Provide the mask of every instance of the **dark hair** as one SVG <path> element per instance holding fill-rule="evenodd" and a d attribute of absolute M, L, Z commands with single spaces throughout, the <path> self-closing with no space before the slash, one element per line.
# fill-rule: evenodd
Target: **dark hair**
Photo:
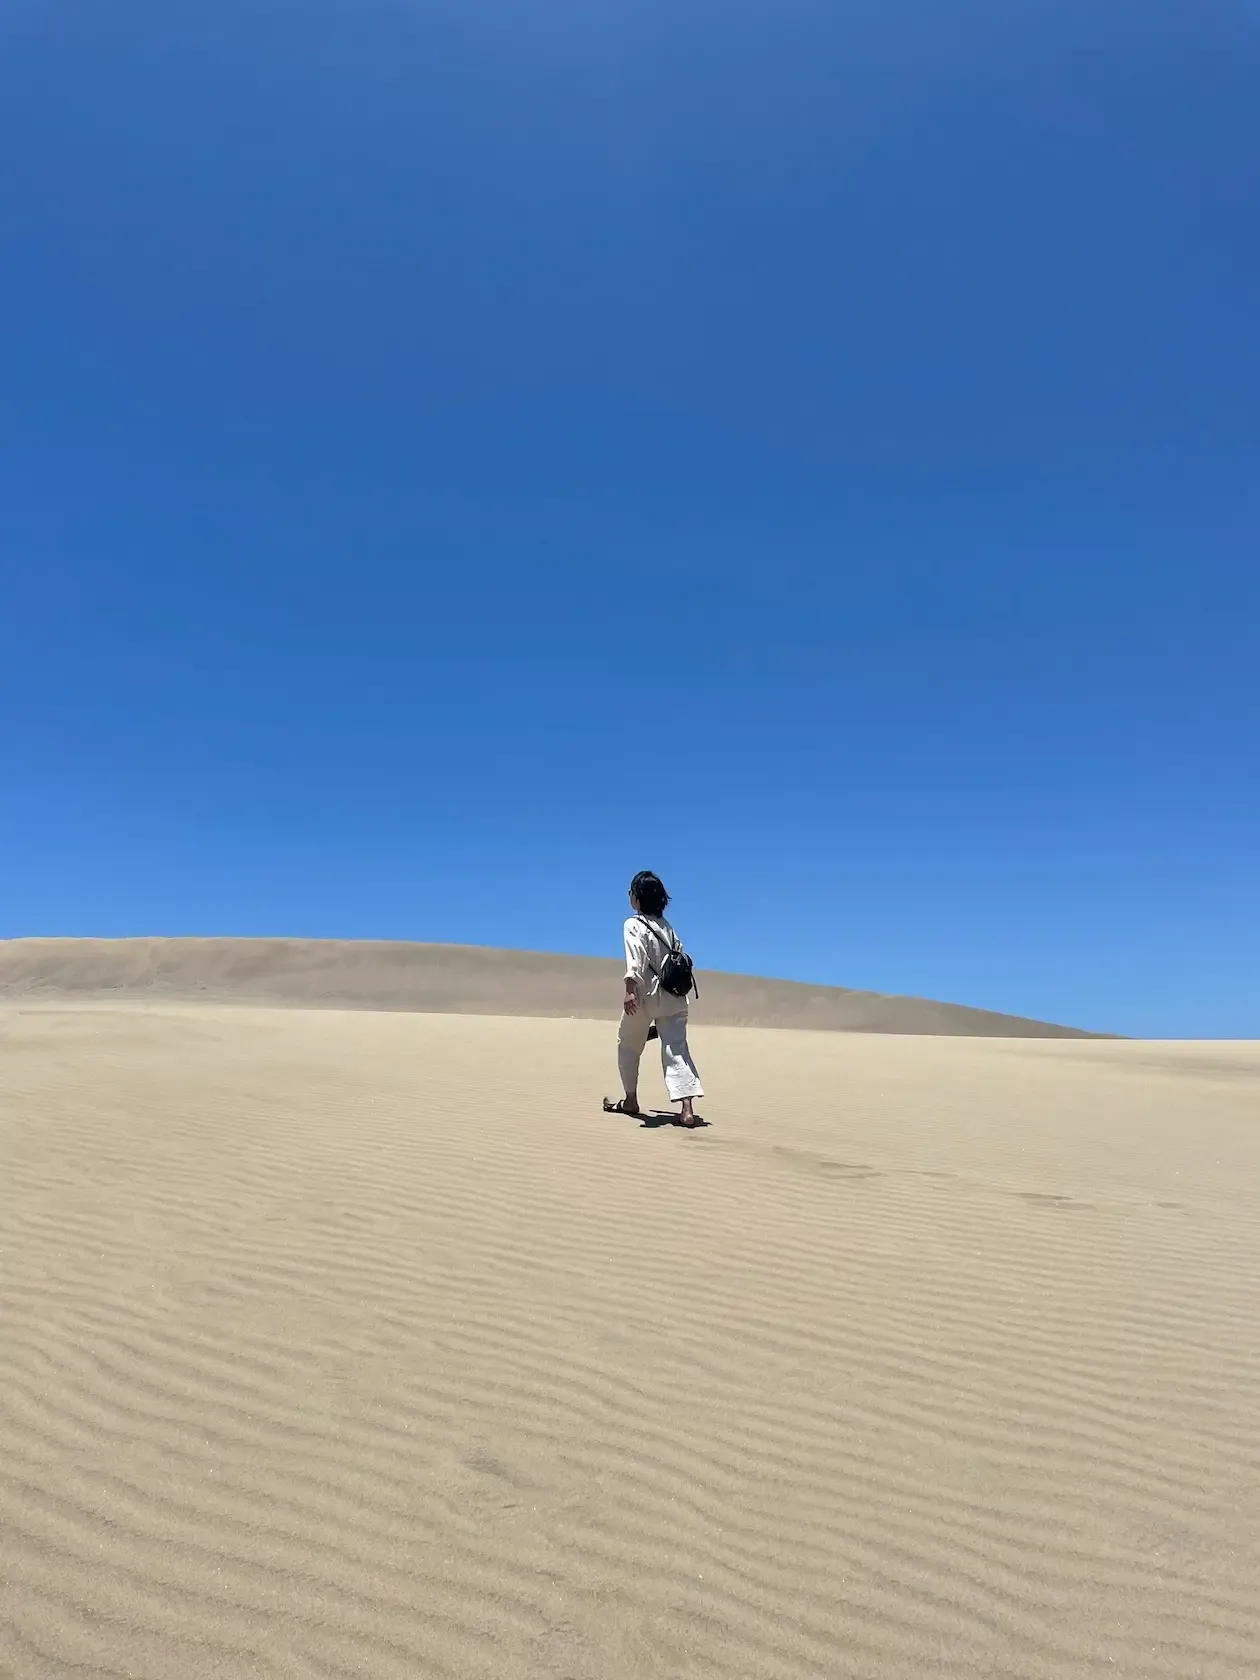
<path fill-rule="evenodd" d="M 651 871 L 639 871 L 631 881 L 630 892 L 637 901 L 641 912 L 646 915 L 658 917 L 662 916 L 670 901 L 669 895 L 659 877 Z"/>

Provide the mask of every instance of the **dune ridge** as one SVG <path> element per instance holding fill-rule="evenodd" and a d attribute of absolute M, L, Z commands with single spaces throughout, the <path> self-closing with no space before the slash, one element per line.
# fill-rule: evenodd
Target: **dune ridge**
<path fill-rule="evenodd" d="M 386 941 L 200 938 L 64 939 L 26 938 L 0 942 L 0 998 L 245 1002 L 260 1005 L 600 1019 L 616 1013 L 621 964 L 611 960 L 481 948 Z M 793 982 L 702 971 L 699 1013 L 711 1025 L 738 1025 L 849 1032 L 1043 1038 L 1103 1036 L 1072 1028 L 959 1005 Z"/>
<path fill-rule="evenodd" d="M 610 1027 L 582 1021 L 165 1004 L 23 1002 L 0 1007 L 0 1670 L 14 1680 L 330 1680 L 726 1680 L 974 1680 L 1252 1680 L 1260 1670 L 1260 1343 L 1259 1046 L 1130 1044 L 697 1029 L 712 1126 L 694 1134 L 599 1113 L 613 1063 Z"/>

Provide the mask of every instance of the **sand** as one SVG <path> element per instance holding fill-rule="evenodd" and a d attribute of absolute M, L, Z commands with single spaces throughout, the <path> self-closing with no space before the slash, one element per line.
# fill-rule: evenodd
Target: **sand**
<path fill-rule="evenodd" d="M 600 1114 L 612 1077 L 611 1027 L 596 1022 L 151 1003 L 0 1008 L 0 1674 L 22 1680 L 98 1676 L 159 1680 L 325 1680 L 328 1676 L 790 1680 L 812 1677 L 1231 1677 L 1260 1675 L 1260 1046 L 872 1036 L 696 1027 L 710 1127 L 695 1133 Z"/>
<path fill-rule="evenodd" d="M 616 960 L 396 941 L 225 938 L 31 939 L 0 940 L 0 1000 L 215 1001 L 293 1006 L 606 1019 L 620 996 L 623 965 Z M 826 1030 L 983 1036 L 1090 1037 L 1077 1029 L 955 1004 L 701 970 L 703 1018 L 713 1025 L 748 1025 Z"/>

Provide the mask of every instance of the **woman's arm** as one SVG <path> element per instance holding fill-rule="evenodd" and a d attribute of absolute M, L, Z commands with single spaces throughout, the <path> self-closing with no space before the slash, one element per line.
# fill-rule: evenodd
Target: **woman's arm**
<path fill-rule="evenodd" d="M 643 926 L 635 918 L 626 920 L 624 931 L 626 965 L 623 1007 L 626 1014 L 633 1015 L 637 1011 L 640 991 L 645 988 L 648 970 L 647 952 Z"/>

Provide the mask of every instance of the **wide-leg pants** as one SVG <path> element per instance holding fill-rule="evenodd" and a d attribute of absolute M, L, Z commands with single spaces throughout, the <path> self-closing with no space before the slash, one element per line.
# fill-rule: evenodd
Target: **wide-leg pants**
<path fill-rule="evenodd" d="M 669 1010 L 662 1008 L 660 998 L 640 999 L 638 1010 L 632 1015 L 623 1013 L 618 1037 L 618 1063 L 623 1089 L 630 1093 L 637 1090 L 640 1063 L 650 1027 L 655 1024 L 658 1030 L 663 1073 L 669 1098 L 673 1101 L 704 1096 L 703 1088 L 689 1050 L 687 1039 L 688 1012 L 685 1004 L 680 1008 L 672 997 Z"/>

